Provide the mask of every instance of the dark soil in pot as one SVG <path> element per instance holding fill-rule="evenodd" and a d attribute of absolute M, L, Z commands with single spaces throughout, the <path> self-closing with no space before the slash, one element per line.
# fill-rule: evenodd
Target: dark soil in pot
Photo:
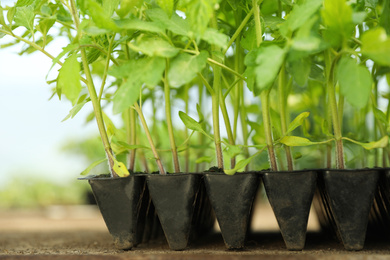
<path fill-rule="evenodd" d="M 87 179 L 91 187 L 98 206 L 108 229 L 114 240 L 115 246 L 119 249 L 130 249 L 141 242 L 145 225 L 145 219 L 146 211 L 149 202 L 148 195 L 146 191 L 146 185 L 144 176 L 135 174 L 124 178 L 96 177 Z"/>
<path fill-rule="evenodd" d="M 201 180 L 201 174 L 168 174 L 164 175 L 154 174 L 149 174 L 146 178 L 151 197 L 164 233 L 170 248 L 174 250 L 183 250 L 188 246 L 191 229 L 193 226 L 193 218 L 196 201 L 200 186 Z"/>
<path fill-rule="evenodd" d="M 313 171 L 295 171 L 291 172 L 264 172 L 263 177 L 263 181 L 268 199 L 279 225 L 280 230 L 286 245 L 289 250 L 303 250 L 305 243 L 308 219 L 311 205 L 316 187 L 317 174 Z"/>
<path fill-rule="evenodd" d="M 218 221 L 225 244 L 228 249 L 240 249 L 244 247 L 250 219 L 253 203 L 259 183 L 259 176 L 256 172 L 246 173 L 237 173 L 234 175 L 227 175 L 223 173 L 211 172 L 205 174 L 204 179 L 208 195 Z"/>
<path fill-rule="evenodd" d="M 333 230 L 339 239 L 343 242 L 345 249 L 350 250 L 359 250 L 363 249 L 365 240 L 369 214 L 373 201 L 380 173 L 376 170 L 364 169 L 362 170 L 326 170 L 320 173 L 318 180 L 319 192 L 317 198 L 322 204 L 317 203 L 317 215 L 320 215 L 320 221 L 322 226 L 329 230 Z"/>

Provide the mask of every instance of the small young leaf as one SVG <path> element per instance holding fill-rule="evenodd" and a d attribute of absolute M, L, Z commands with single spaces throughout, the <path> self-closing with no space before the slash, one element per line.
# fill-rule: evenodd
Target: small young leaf
<path fill-rule="evenodd" d="M 371 29 L 365 32 L 362 37 L 362 46 L 361 50 L 363 54 L 367 56 L 374 61 L 382 65 L 386 66 L 390 66 L 390 39 L 387 35 L 385 29 L 381 27 L 376 27 L 378 28 Z"/>
<path fill-rule="evenodd" d="M 226 152 L 229 157 L 232 158 L 238 155 L 242 152 L 242 149 L 238 146 L 236 145 L 226 144 Z"/>
<path fill-rule="evenodd" d="M 74 117 L 83 107 L 88 101 L 84 101 L 80 103 L 75 105 L 70 111 L 69 114 L 60 122 L 63 122 L 70 118 L 74 118 Z"/>
<path fill-rule="evenodd" d="M 349 138 L 345 137 L 343 137 L 343 139 L 354 143 L 359 145 L 363 147 L 364 149 L 369 150 L 377 148 L 383 148 L 388 146 L 389 142 L 389 137 L 387 136 L 385 136 L 380 139 L 381 140 L 376 141 L 368 142 L 370 143 L 365 143 L 359 142 Z"/>
<path fill-rule="evenodd" d="M 77 44 L 70 44 L 65 47 L 64 47 L 62 52 L 56 57 L 52 60 L 52 65 L 49 70 L 47 74 L 48 75 L 51 70 L 60 60 L 60 59 L 68 53 L 74 50 L 78 49 L 79 45 Z M 46 77 L 47 79 L 47 76 Z"/>
<path fill-rule="evenodd" d="M 226 169 L 224 170 L 225 174 L 229 175 L 233 175 L 238 171 L 241 169 L 242 169 L 248 165 L 251 161 L 254 158 L 250 157 L 249 158 L 238 161 L 233 169 Z"/>
<path fill-rule="evenodd" d="M 290 133 L 295 129 L 303 124 L 305 119 L 311 114 L 308 112 L 304 112 L 300 114 L 289 124 L 286 134 Z"/>
<path fill-rule="evenodd" d="M 197 102 L 196 107 L 198 114 L 199 119 L 199 123 L 202 123 L 204 120 L 204 116 L 202 112 L 201 108 Z"/>
<path fill-rule="evenodd" d="M 124 148 L 128 150 L 141 149 L 150 149 L 149 147 L 142 145 L 131 145 L 122 141 L 118 141 L 117 145 L 118 144 L 120 145 Z"/>
<path fill-rule="evenodd" d="M 81 78 L 80 73 L 80 65 L 77 59 L 77 53 L 74 53 L 66 59 L 59 71 L 57 82 L 57 92 L 61 93 L 65 95 L 67 99 L 71 101 L 73 105 L 77 102 L 80 93 L 82 88 L 80 81 Z"/>
<path fill-rule="evenodd" d="M 353 106 L 357 108 L 362 108 L 366 106 L 369 100 L 370 95 L 372 86 L 372 80 L 371 75 L 369 71 L 366 67 L 357 64 L 354 59 L 348 57 L 344 57 L 338 62 L 337 73 L 337 78 L 340 85 L 340 89 L 341 93 L 345 96 L 346 100 Z"/>
<path fill-rule="evenodd" d="M 13 21 L 15 16 L 16 8 L 17 7 L 11 7 L 7 12 L 7 19 L 10 25 L 11 24 L 12 24 Z"/>
<path fill-rule="evenodd" d="M 55 21 L 55 19 L 44 19 L 39 22 L 39 23 L 36 27 L 36 29 L 40 32 L 45 36 L 46 36 L 51 27 L 54 25 Z"/>
<path fill-rule="evenodd" d="M 212 162 L 213 158 L 208 156 L 202 156 L 204 157 L 200 157 L 194 162 L 198 164 L 201 163 L 205 162 L 210 163 Z"/>
<path fill-rule="evenodd" d="M 197 73 L 201 72 L 206 65 L 208 54 L 206 51 L 202 51 L 199 55 L 192 55 L 185 53 L 180 54 L 171 61 L 170 66 L 168 72 L 168 80 L 170 85 L 174 87 L 178 87 L 187 83 L 193 80 L 197 75 Z"/>
<path fill-rule="evenodd" d="M 296 146 L 307 146 L 327 143 L 329 141 L 319 142 L 313 142 L 306 138 L 304 138 L 296 136 L 285 136 L 279 140 L 279 142 L 287 146 L 293 147 Z"/>
<path fill-rule="evenodd" d="M 346 1 L 332 0 L 324 0 L 324 9 L 322 9 L 322 16 L 325 26 L 333 33 L 340 35 L 342 37 L 348 38 L 351 34 L 354 28 L 354 25 L 352 20 L 352 16 L 353 12 L 351 7 Z"/>
<path fill-rule="evenodd" d="M 378 109 L 379 108 L 374 107 L 373 110 L 373 111 L 375 118 L 385 125 L 387 129 L 388 123 L 387 118 L 384 112 L 383 111 Z"/>
<path fill-rule="evenodd" d="M 98 165 L 108 160 L 106 159 L 108 158 L 106 158 L 96 161 L 87 167 L 84 171 L 79 174 L 81 175 L 86 175 L 94 168 Z"/>
<path fill-rule="evenodd" d="M 179 116 L 182 121 L 187 128 L 192 130 L 200 132 L 204 132 L 200 123 L 199 123 L 195 120 L 189 116 L 185 113 L 181 111 L 179 111 Z"/>

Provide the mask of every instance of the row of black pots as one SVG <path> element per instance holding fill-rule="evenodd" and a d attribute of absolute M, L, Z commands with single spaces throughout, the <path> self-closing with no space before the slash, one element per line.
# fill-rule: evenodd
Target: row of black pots
<path fill-rule="evenodd" d="M 288 172 L 272 172 L 268 171 L 239 173 L 231 176 L 215 172 L 161 175 L 157 174 L 134 174 L 128 177 L 114 179 L 97 177 L 88 179 L 103 217 L 117 247 L 121 249 L 128 249 L 155 236 L 161 226 L 171 250 L 184 250 L 188 245 L 190 240 L 211 231 L 216 217 L 227 249 L 239 249 L 244 247 L 252 212 L 252 207 L 261 179 L 263 182 L 267 196 L 274 213 L 287 248 L 291 250 L 303 250 L 305 243 L 308 218 L 314 195 L 314 205 L 322 227 L 336 234 L 347 250 L 359 250 L 363 248 L 369 215 L 379 176 L 384 171 L 374 170 L 307 170 Z"/>

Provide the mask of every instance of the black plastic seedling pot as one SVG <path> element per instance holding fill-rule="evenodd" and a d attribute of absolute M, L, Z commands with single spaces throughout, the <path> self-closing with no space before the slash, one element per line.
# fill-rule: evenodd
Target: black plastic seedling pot
<path fill-rule="evenodd" d="M 237 173 L 231 176 L 223 173 L 211 172 L 205 174 L 204 179 L 206 190 L 215 213 L 225 244 L 228 249 L 240 249 L 244 247 L 253 203 L 259 183 L 259 175 L 253 172 L 249 173 Z"/>
<path fill-rule="evenodd" d="M 293 171 L 289 172 L 263 172 L 263 182 L 269 202 L 273 210 L 279 226 L 282 235 L 288 250 L 302 250 L 305 244 L 308 218 L 317 182 L 317 173 L 314 171 Z"/>
<path fill-rule="evenodd" d="M 173 250 L 184 250 L 188 245 L 193 222 L 193 218 L 196 201 L 200 186 L 201 180 L 201 174 L 168 174 L 164 175 L 156 174 L 149 174 L 146 178 L 149 191 L 159 219 L 169 246 Z"/>
<path fill-rule="evenodd" d="M 149 202 L 148 193 L 146 189 L 145 179 L 143 175 L 131 175 L 124 178 L 97 177 L 87 178 L 92 190 L 98 206 L 108 229 L 114 240 L 115 246 L 119 249 L 130 249 L 138 244 L 142 242 L 143 232 L 145 225 L 146 213 Z"/>
<path fill-rule="evenodd" d="M 361 170 L 325 170 L 319 174 L 319 189 L 320 193 L 317 197 L 321 202 L 319 212 L 321 225 L 325 227 L 329 227 L 335 231 L 337 236 L 342 242 L 346 250 L 359 250 L 363 249 L 365 240 L 369 215 L 376 190 L 379 176 L 379 171 L 375 169 L 363 169 Z"/>

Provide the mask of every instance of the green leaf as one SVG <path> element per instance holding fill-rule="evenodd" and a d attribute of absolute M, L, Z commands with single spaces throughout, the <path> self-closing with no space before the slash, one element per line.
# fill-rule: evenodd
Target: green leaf
<path fill-rule="evenodd" d="M 238 161 L 233 169 L 224 169 L 225 174 L 229 175 L 233 175 L 238 171 L 241 169 L 245 168 L 251 161 L 254 158 L 250 157 L 249 158 Z"/>
<path fill-rule="evenodd" d="M 322 4 L 322 0 L 312 0 L 310 1 L 306 1 L 302 4 L 301 5 L 295 4 L 292 11 L 291 11 L 286 20 L 280 27 L 280 32 L 285 36 L 286 36 L 302 26 L 304 23 L 318 11 Z"/>
<path fill-rule="evenodd" d="M 241 39 L 241 44 L 243 48 L 250 51 L 256 48 L 257 47 L 256 36 L 256 30 L 255 25 L 251 25 L 247 30 L 243 32 Z"/>
<path fill-rule="evenodd" d="M 14 5 L 17 7 L 21 7 L 29 5 L 32 5 L 34 2 L 34 0 L 18 0 L 16 4 Z"/>
<path fill-rule="evenodd" d="M 242 152 L 242 149 L 238 146 L 236 145 L 226 144 L 226 152 L 229 157 L 232 158 L 238 155 Z"/>
<path fill-rule="evenodd" d="M 204 131 L 200 123 L 195 120 L 189 116 L 185 113 L 181 111 L 179 111 L 179 116 L 182 121 L 187 128 L 196 131 L 201 132 L 203 133 Z"/>
<path fill-rule="evenodd" d="M 153 21 L 158 24 L 160 24 L 166 29 L 174 33 L 175 34 L 184 36 L 188 36 L 189 32 L 189 26 L 187 22 L 187 20 L 185 20 L 174 12 L 170 19 L 167 14 L 161 9 L 157 8 L 153 9 L 146 10 L 146 12 L 147 16 Z"/>
<path fill-rule="evenodd" d="M 160 38 L 142 38 L 142 39 L 138 44 L 135 51 L 139 51 L 149 56 L 156 56 L 168 58 L 172 58 L 178 54 L 179 50 L 173 46 L 168 42 Z"/>
<path fill-rule="evenodd" d="M 174 9 L 174 0 L 156 0 L 158 5 L 162 8 L 169 17 L 171 17 L 173 13 Z"/>
<path fill-rule="evenodd" d="M 364 149 L 369 150 L 379 148 L 384 148 L 388 146 L 389 142 L 389 137 L 387 136 L 385 136 L 380 139 L 381 140 L 376 141 L 368 142 L 370 143 L 365 143 L 359 142 L 349 138 L 345 137 L 343 137 L 343 139 L 359 145 L 363 147 Z"/>
<path fill-rule="evenodd" d="M 48 75 L 51 70 L 60 60 L 63 56 L 70 52 L 75 50 L 79 48 L 79 45 L 77 44 L 69 44 L 65 47 L 63 47 L 63 51 L 56 57 L 52 60 L 52 65 L 49 70 L 47 74 Z M 47 79 L 47 76 L 46 77 Z"/>
<path fill-rule="evenodd" d="M 12 7 L 8 10 L 7 15 L 7 19 L 10 25 L 11 24 L 12 24 L 13 21 L 15 16 L 16 8 L 17 7 Z"/>
<path fill-rule="evenodd" d="M 312 145 L 323 144 L 328 142 L 332 140 L 330 140 L 322 142 L 313 142 L 306 138 L 295 136 L 285 136 L 279 140 L 279 142 L 287 146 L 293 147 L 296 146 L 308 146 Z"/>
<path fill-rule="evenodd" d="M 281 48 L 276 45 L 270 45 L 268 46 L 261 46 L 257 49 L 252 51 L 254 53 L 249 56 L 245 57 L 245 65 L 250 66 L 253 64 L 253 54 L 255 58 L 254 62 L 255 64 L 253 72 L 255 76 L 256 82 L 254 92 L 256 96 L 261 92 L 271 87 L 284 61 L 286 53 L 286 49 Z"/>
<path fill-rule="evenodd" d="M 321 39 L 317 37 L 313 36 L 306 36 L 308 37 L 304 37 L 294 38 L 292 42 L 292 48 L 299 51 L 304 51 L 308 52 L 315 51 L 319 49 L 321 45 Z"/>
<path fill-rule="evenodd" d="M 102 5 L 103 9 L 108 17 L 111 17 L 113 14 L 115 10 L 118 6 L 120 2 L 120 0 L 103 0 L 103 1 Z"/>
<path fill-rule="evenodd" d="M 86 175 L 94 168 L 98 165 L 102 163 L 107 161 L 107 158 L 106 158 L 96 161 L 89 166 L 82 172 L 81 171 L 80 175 Z"/>
<path fill-rule="evenodd" d="M 88 0 L 88 10 L 91 16 L 93 21 L 96 25 L 97 26 L 101 28 L 110 30 L 115 31 L 119 31 L 119 28 L 110 16 L 101 5 L 94 0 Z"/>
<path fill-rule="evenodd" d="M 201 38 L 205 41 L 213 45 L 219 46 L 220 47 L 224 49 L 226 49 L 227 45 L 229 41 L 229 37 L 226 35 L 217 31 L 216 29 L 212 28 L 207 28 Z"/>
<path fill-rule="evenodd" d="M 3 11 L 4 11 L 2 7 L 1 6 L 0 4 L 0 23 L 3 27 L 8 29 L 8 27 L 6 23 L 5 22 L 4 15 Z"/>
<path fill-rule="evenodd" d="M 18 25 L 26 27 L 29 31 L 33 31 L 34 27 L 34 16 L 35 18 L 34 10 L 33 6 L 25 6 L 21 7 L 17 7 L 16 10 L 14 18 L 16 25 Z"/>
<path fill-rule="evenodd" d="M 142 86 L 142 85 L 143 84 L 138 81 L 131 80 L 127 80 L 120 86 L 118 90 L 115 94 L 113 100 L 113 113 L 116 114 L 120 113 L 127 109 L 131 106 L 139 99 Z"/>
<path fill-rule="evenodd" d="M 362 108 L 366 106 L 369 100 L 373 81 L 372 80 L 371 75 L 368 69 L 364 66 L 358 65 L 354 59 L 348 57 L 344 57 L 338 62 L 337 73 L 337 77 L 340 87 L 340 91 L 345 97 L 348 102 L 353 106 L 357 108 Z"/>
<path fill-rule="evenodd" d="M 287 64 L 289 64 L 288 68 L 295 81 L 299 86 L 303 86 L 306 85 L 308 79 L 311 71 L 311 64 L 312 66 L 311 58 L 307 57 L 291 61 Z"/>
<path fill-rule="evenodd" d="M 166 65 L 164 59 L 159 57 L 148 57 L 135 60 L 131 60 L 119 66 L 114 67 L 110 69 L 109 74 L 119 79 L 123 78 L 127 78 L 134 82 L 138 81 L 141 85 L 144 83 L 149 86 L 153 87 L 157 85 L 161 81 L 162 75 Z"/>
<path fill-rule="evenodd" d="M 115 21 L 118 27 L 128 30 L 138 30 L 142 31 L 158 33 L 163 34 L 164 32 L 164 27 L 161 25 L 157 23 L 153 22 L 149 22 L 136 19 L 125 19 L 121 20 Z"/>
<path fill-rule="evenodd" d="M 55 19 L 44 19 L 39 22 L 39 23 L 36 27 L 36 29 L 40 32 L 46 37 L 47 34 L 50 29 L 54 24 L 55 23 Z"/>
<path fill-rule="evenodd" d="M 385 28 L 387 34 L 390 34 L 390 0 L 384 0 L 383 3 L 383 8 L 382 13 L 380 17 L 380 25 L 384 28 Z"/>
<path fill-rule="evenodd" d="M 59 71 L 57 82 L 57 92 L 61 93 L 65 95 L 67 99 L 71 101 L 73 105 L 77 102 L 80 93 L 82 88 L 80 81 L 81 77 L 80 74 L 80 65 L 77 59 L 77 53 L 74 53 L 66 59 Z"/>
<path fill-rule="evenodd" d="M 170 66 L 168 72 L 168 76 L 169 84 L 174 87 L 178 87 L 187 83 L 193 80 L 197 75 L 197 73 L 201 72 L 206 65 L 208 54 L 206 51 L 202 51 L 199 55 L 192 55 L 185 53 L 180 54 L 171 61 Z"/>
<path fill-rule="evenodd" d="M 385 29 L 381 27 L 376 27 L 378 28 L 371 29 L 365 32 L 362 37 L 362 45 L 361 49 L 362 53 L 374 61 L 381 65 L 390 66 L 390 38 L 388 38 Z"/>
<path fill-rule="evenodd" d="M 201 108 L 197 102 L 196 107 L 198 114 L 199 119 L 199 123 L 202 123 L 204 120 L 204 116 L 202 112 Z"/>
<path fill-rule="evenodd" d="M 84 101 L 80 103 L 75 105 L 70 111 L 69 114 L 60 122 L 63 122 L 70 118 L 74 118 L 74 117 L 83 107 L 88 101 Z"/>
<path fill-rule="evenodd" d="M 213 158 L 214 157 L 207 156 L 204 156 L 197 158 L 195 162 L 197 164 L 205 162 L 210 163 L 212 162 Z"/>
<path fill-rule="evenodd" d="M 388 122 L 386 114 L 381 110 L 377 109 L 379 108 L 373 107 L 373 112 L 376 119 L 378 120 L 387 127 L 388 126 Z"/>
<path fill-rule="evenodd" d="M 354 29 L 354 25 L 352 19 L 352 14 L 353 12 L 351 7 L 346 1 L 334 0 L 324 0 L 324 9 L 322 9 L 322 16 L 325 26 L 333 33 L 338 34 L 342 37 L 349 38 Z"/>
<path fill-rule="evenodd" d="M 120 8 L 116 10 L 116 13 L 122 18 L 126 16 L 134 7 L 141 7 L 144 1 L 142 0 L 121 0 L 120 4 Z"/>
<path fill-rule="evenodd" d="M 286 134 L 290 133 L 298 127 L 302 125 L 304 122 L 304 120 L 311 114 L 308 112 L 304 112 L 300 114 L 289 124 Z"/>
<path fill-rule="evenodd" d="M 190 23 L 190 26 L 193 32 L 194 31 L 198 36 L 203 35 L 207 28 L 211 17 L 213 13 L 213 1 L 207 0 L 197 0 L 195 1 L 191 1 L 187 8 L 186 14 Z"/>

